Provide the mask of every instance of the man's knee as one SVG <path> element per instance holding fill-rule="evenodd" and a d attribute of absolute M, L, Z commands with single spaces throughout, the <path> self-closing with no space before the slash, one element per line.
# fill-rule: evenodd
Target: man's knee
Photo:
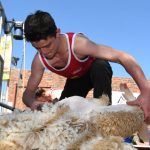
<path fill-rule="evenodd" d="M 97 75 L 101 74 L 100 75 L 104 74 L 109 75 L 110 79 L 111 78 L 113 73 L 112 70 L 112 69 L 108 61 L 103 60 L 99 59 L 96 59 L 93 63 L 91 68 L 91 72 L 94 76 L 94 74 L 99 74 Z"/>

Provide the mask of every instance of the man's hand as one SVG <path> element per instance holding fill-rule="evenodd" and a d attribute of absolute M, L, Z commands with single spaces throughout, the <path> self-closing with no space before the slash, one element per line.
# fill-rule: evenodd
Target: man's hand
<path fill-rule="evenodd" d="M 148 92 L 149 91 L 146 92 L 145 90 L 145 94 L 142 95 L 142 94 L 139 95 L 136 100 L 127 102 L 128 105 L 137 106 L 139 106 L 144 112 L 145 123 L 150 124 L 150 91 Z"/>
<path fill-rule="evenodd" d="M 44 105 L 45 102 L 38 101 L 34 101 L 31 106 L 30 105 L 31 110 L 41 110 L 43 105 Z"/>

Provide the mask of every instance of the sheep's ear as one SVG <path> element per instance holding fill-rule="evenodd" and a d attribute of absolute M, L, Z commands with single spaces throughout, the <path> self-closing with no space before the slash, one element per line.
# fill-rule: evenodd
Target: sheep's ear
<path fill-rule="evenodd" d="M 127 101 L 132 101 L 136 99 L 133 94 L 132 92 L 129 88 L 126 83 L 121 83 L 120 86 L 120 91 L 123 92 L 122 95 L 126 100 Z"/>

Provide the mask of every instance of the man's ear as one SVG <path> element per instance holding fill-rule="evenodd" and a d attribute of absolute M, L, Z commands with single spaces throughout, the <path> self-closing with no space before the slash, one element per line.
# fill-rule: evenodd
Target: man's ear
<path fill-rule="evenodd" d="M 60 28 L 57 28 L 56 31 L 56 37 L 59 37 L 59 35 L 61 32 Z"/>

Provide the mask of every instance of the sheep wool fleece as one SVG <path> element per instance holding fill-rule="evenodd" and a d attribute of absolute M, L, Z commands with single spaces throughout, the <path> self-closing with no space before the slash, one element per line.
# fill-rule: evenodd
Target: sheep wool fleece
<path fill-rule="evenodd" d="M 124 104 L 113 106 L 105 106 L 105 100 L 109 97 L 103 96 L 99 102 L 99 106 L 95 100 L 88 100 L 84 98 L 77 96 L 73 96 L 60 101 L 54 105 L 52 104 L 46 104 L 42 107 L 42 111 L 32 111 L 28 109 L 23 112 L 16 112 L 9 114 L 5 114 L 0 116 L 0 150 L 6 150 L 4 149 L 15 150 L 31 150 L 35 149 L 42 150 L 54 149 L 59 150 L 73 149 L 77 150 L 79 149 L 83 150 L 87 149 L 96 150 L 132 150 L 136 149 L 131 145 L 123 142 L 123 138 L 131 135 L 140 129 L 144 118 L 143 112 L 138 107 L 134 107 Z"/>

